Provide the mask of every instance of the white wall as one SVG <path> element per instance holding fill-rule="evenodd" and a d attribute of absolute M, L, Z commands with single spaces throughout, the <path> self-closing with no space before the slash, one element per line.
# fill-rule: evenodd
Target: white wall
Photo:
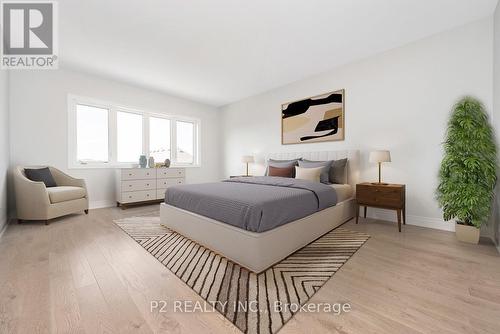
<path fill-rule="evenodd" d="M 245 154 L 286 151 L 314 151 L 356 148 L 362 151 L 362 180 L 376 180 L 376 166 L 368 163 L 368 152 L 373 149 L 391 149 L 393 163 L 383 165 L 383 177 L 385 181 L 407 184 L 407 205 L 408 223 L 453 230 L 453 224 L 442 222 L 441 213 L 434 198 L 434 191 L 437 185 L 437 175 L 442 153 L 441 146 L 449 113 L 455 101 L 465 94 L 476 96 L 484 103 L 488 111 L 492 110 L 492 44 L 493 19 L 488 18 L 384 53 L 374 57 L 348 65 L 224 107 L 223 114 L 225 175 L 242 173 L 244 167 L 240 162 L 240 157 Z M 342 88 L 346 89 L 346 141 L 282 146 L 280 142 L 280 104 Z M 370 210 L 378 213 L 378 217 L 394 219 L 395 213 Z M 263 173 L 263 166 L 253 166 L 253 173 Z"/>
<path fill-rule="evenodd" d="M 494 125 L 497 137 L 497 142 L 500 148 L 500 4 L 498 4 L 494 16 L 494 85 L 493 89 L 494 105 Z M 494 233 L 494 239 L 500 252 L 500 181 L 497 184 L 496 209 L 494 220 L 495 224 Z"/>
<path fill-rule="evenodd" d="M 219 116 L 215 108 L 162 94 L 72 71 L 61 69 L 52 71 L 14 71 L 10 77 L 10 139 L 11 165 L 52 165 L 63 170 L 76 177 L 86 178 L 92 208 L 115 204 L 114 189 L 114 169 L 68 169 L 67 146 L 67 116 L 68 112 L 67 101 L 68 93 L 109 101 L 128 106 L 172 114 L 201 118 L 201 168 L 188 168 L 185 181 L 192 183 L 213 181 L 220 178 L 220 162 Z"/>
<path fill-rule="evenodd" d="M 8 105 L 9 96 L 8 87 L 8 74 L 6 70 L 0 70 L 0 235 L 7 221 L 7 174 L 9 163 L 9 135 L 8 118 L 9 120 Z"/>

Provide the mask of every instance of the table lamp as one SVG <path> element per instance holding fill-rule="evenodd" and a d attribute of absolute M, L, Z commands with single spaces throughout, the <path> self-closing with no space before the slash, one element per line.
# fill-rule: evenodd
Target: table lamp
<path fill-rule="evenodd" d="M 370 152 L 369 158 L 369 162 L 374 163 L 378 163 L 378 183 L 374 182 L 371 184 L 387 185 L 387 183 L 382 183 L 381 180 L 381 166 L 382 162 L 391 162 L 391 160 L 390 151 L 386 150 L 378 150 Z"/>
<path fill-rule="evenodd" d="M 249 176 L 249 172 L 248 165 L 249 163 L 253 163 L 254 161 L 254 157 L 251 155 L 244 155 L 246 156 L 242 156 L 242 162 L 246 164 L 246 176 Z"/>

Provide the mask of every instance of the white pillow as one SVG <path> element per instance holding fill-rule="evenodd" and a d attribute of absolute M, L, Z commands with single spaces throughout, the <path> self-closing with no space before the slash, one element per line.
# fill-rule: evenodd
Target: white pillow
<path fill-rule="evenodd" d="M 320 182 L 320 175 L 324 168 L 324 166 L 313 168 L 305 168 L 296 166 L 295 169 L 296 169 L 295 178 L 297 179 L 301 179 L 316 182 Z"/>

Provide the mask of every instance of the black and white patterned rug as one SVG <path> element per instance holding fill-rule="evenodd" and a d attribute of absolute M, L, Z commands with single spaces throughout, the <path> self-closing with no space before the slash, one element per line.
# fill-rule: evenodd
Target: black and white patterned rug
<path fill-rule="evenodd" d="M 298 310 L 297 306 L 304 305 L 368 239 L 368 235 L 348 230 L 340 227 L 321 237 L 260 274 L 256 274 L 215 253 L 191 240 L 161 225 L 159 217 L 132 217 L 115 221 L 116 224 L 185 283 L 244 333 L 276 333 Z"/>

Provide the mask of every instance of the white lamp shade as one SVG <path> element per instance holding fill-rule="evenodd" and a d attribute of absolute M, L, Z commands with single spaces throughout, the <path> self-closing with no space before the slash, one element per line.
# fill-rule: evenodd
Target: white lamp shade
<path fill-rule="evenodd" d="M 386 150 L 378 150 L 370 152 L 369 158 L 369 162 L 373 163 L 390 162 L 391 162 L 391 158 L 390 151 Z"/>
<path fill-rule="evenodd" d="M 253 163 L 254 161 L 254 157 L 251 155 L 245 155 L 244 157 L 243 155 L 241 161 L 244 163 Z"/>

